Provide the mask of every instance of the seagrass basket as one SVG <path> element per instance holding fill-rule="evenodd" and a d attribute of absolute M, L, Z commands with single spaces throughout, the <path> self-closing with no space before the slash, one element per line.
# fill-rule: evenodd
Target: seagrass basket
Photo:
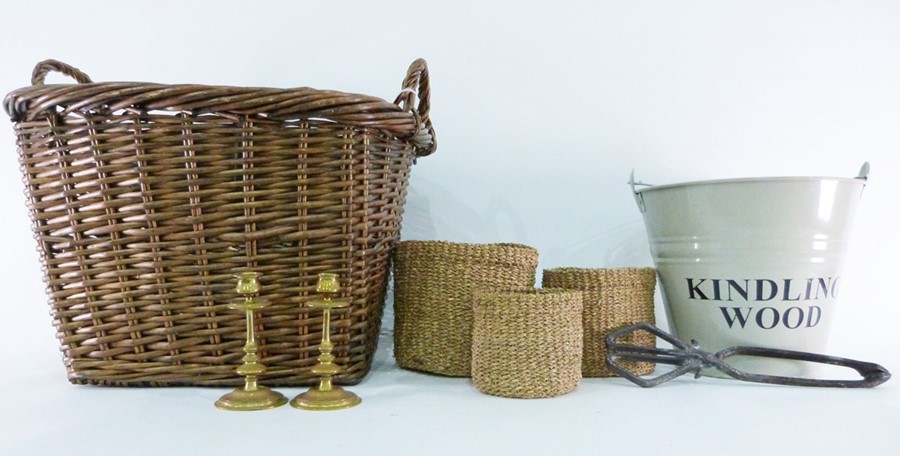
<path fill-rule="evenodd" d="M 525 290 L 475 291 L 473 303 L 472 357 L 472 380 L 477 389 L 486 394 L 517 398 L 542 398 L 559 396 L 575 389 L 581 380 L 583 346 L 582 327 L 582 295 L 581 291 L 552 289 L 529 289 Z"/>
<path fill-rule="evenodd" d="M 97 83 L 75 68 L 52 59 L 36 65 L 31 85 L 8 94 L 3 105 L 13 120 L 35 236 L 41 254 L 50 306 L 71 383 L 145 386 L 242 384 L 234 371 L 243 354 L 245 316 L 226 307 L 237 298 L 233 274 L 246 271 L 262 272 L 262 297 L 271 303 L 257 317 L 260 357 L 269 370 L 262 380 L 269 385 L 311 384 L 322 331 L 322 315 L 303 306 L 314 295 L 318 272 L 337 272 L 352 307 L 333 316 L 332 339 L 337 363 L 345 369 L 336 382 L 357 383 L 369 371 L 378 335 L 393 247 L 398 239 L 410 167 L 416 158 L 430 154 L 436 146 L 429 116 L 429 79 L 425 61 L 417 60 L 410 67 L 395 103 L 369 96 L 304 88 L 282 89 L 121 82 Z M 42 82 L 50 70 L 74 77 L 78 84 L 47 85 Z"/>
<path fill-rule="evenodd" d="M 535 279 L 539 252 L 531 247 L 515 244 L 472 244 L 435 241 L 404 241 L 397 246 L 394 267 L 394 353 L 398 365 L 404 368 L 450 376 L 470 377 L 472 354 L 472 305 L 473 295 L 477 290 L 533 287 Z"/>
<path fill-rule="evenodd" d="M 606 364 L 607 349 L 605 339 L 610 332 L 620 328 L 641 322 L 655 324 L 654 303 L 654 295 L 656 282 L 656 271 L 652 268 L 556 268 L 543 271 L 542 286 L 546 288 L 558 288 L 578 290 L 583 293 L 584 348 L 582 373 L 584 377 L 609 377 L 617 375 Z M 630 334 L 623 342 L 650 348 L 655 347 L 656 337 L 649 333 L 641 331 Z M 645 375 L 653 372 L 655 365 L 648 362 L 620 361 L 631 372 L 637 375 Z"/>

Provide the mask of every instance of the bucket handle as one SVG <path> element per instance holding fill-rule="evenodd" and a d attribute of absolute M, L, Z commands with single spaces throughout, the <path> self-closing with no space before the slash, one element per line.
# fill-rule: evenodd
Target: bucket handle
<path fill-rule="evenodd" d="M 644 183 L 640 181 L 635 181 L 634 174 L 634 169 L 632 169 L 628 183 L 630 186 L 636 202 L 641 213 L 646 212 L 646 207 L 643 199 L 643 195 L 635 188 L 638 186 L 652 186 L 652 184 Z M 864 162 L 861 167 L 855 179 L 859 179 L 867 182 L 870 171 L 870 166 L 869 162 Z"/>

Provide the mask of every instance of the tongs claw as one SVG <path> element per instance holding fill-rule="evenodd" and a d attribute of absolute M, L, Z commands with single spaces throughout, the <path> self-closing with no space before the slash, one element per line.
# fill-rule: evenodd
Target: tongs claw
<path fill-rule="evenodd" d="M 750 382 L 798 386 L 836 387 L 847 388 L 869 388 L 877 386 L 889 380 L 891 376 L 890 372 L 878 364 L 812 353 L 778 349 L 744 346 L 730 347 L 715 353 L 702 350 L 697 342 L 686 343 L 650 324 L 642 322 L 613 331 L 606 337 L 608 366 L 620 376 L 643 387 L 653 387 L 693 371 L 695 378 L 700 378 L 703 369 L 713 368 L 735 379 Z M 840 366 L 853 369 L 863 377 L 859 380 L 816 379 L 748 373 L 737 369 L 725 362 L 727 358 L 740 355 L 802 361 Z M 619 360 L 656 363 L 678 366 L 672 370 L 656 377 L 646 378 L 635 375 L 619 364 Z M 651 348 L 621 343 L 619 340 L 634 332 L 644 330 L 671 344 L 673 348 Z"/>

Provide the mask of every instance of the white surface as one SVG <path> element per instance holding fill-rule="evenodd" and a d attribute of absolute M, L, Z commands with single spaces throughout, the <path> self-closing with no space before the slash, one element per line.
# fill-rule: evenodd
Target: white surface
<path fill-rule="evenodd" d="M 418 162 L 412 174 L 403 237 L 474 242 L 512 241 L 531 245 L 541 250 L 541 267 L 650 266 L 649 250 L 640 215 L 625 183 L 633 167 L 639 179 L 658 184 L 690 180 L 769 175 L 831 175 L 852 177 L 866 159 L 873 167 L 857 218 L 829 350 L 833 354 L 875 361 L 898 373 L 897 226 L 900 166 L 900 4 L 889 1 L 652 1 L 617 2 L 358 2 L 4 2 L 0 8 L 5 33 L 0 52 L 2 93 L 27 84 L 35 62 L 54 57 L 80 67 L 98 81 L 127 80 L 286 87 L 301 85 L 377 95 L 393 100 L 408 64 L 419 55 L 429 60 L 439 152 Z M 645 391 L 618 380 L 585 380 L 576 392 L 561 398 L 535 401 L 504 400 L 478 394 L 467 380 L 437 378 L 396 370 L 384 343 L 372 375 L 354 389 L 366 401 L 359 409 L 315 415 L 288 409 L 246 414 L 221 413 L 210 406 L 224 389 L 104 389 L 67 385 L 50 324 L 18 171 L 11 128 L 0 128 L 0 175 L 6 292 L 0 335 L 0 386 L 9 396 L 0 408 L 0 454 L 233 454 L 250 449 L 263 453 L 321 450 L 323 434 L 335 439 L 327 448 L 353 450 L 355 454 L 504 454 L 508 453 L 631 454 L 709 454 L 728 446 L 733 454 L 785 454 L 900 453 L 900 379 L 866 392 L 743 385 L 719 380 L 684 381 Z"/>
<path fill-rule="evenodd" d="M 25 372 L 21 379 L 29 392 L 5 401 L 3 440 L 4 454 L 141 455 L 292 454 L 425 455 L 550 454 L 595 455 L 602 454 L 657 455 L 664 453 L 691 455 L 719 454 L 726 445 L 732 455 L 791 454 L 857 454 L 864 449 L 875 454 L 896 454 L 897 385 L 889 383 L 875 390 L 821 390 L 745 384 L 725 380 L 684 378 L 653 389 L 642 389 L 621 379 L 585 379 L 574 393 L 552 399 L 514 400 L 483 395 L 466 379 L 429 376 L 398 369 L 386 350 L 380 350 L 374 371 L 359 385 L 349 388 L 363 398 L 363 403 L 354 409 L 332 412 L 303 412 L 287 406 L 266 412 L 221 412 L 211 405 L 226 389 L 187 388 L 142 390 L 69 386 L 62 378 L 62 370 L 52 365 Z M 289 398 L 304 391 L 300 388 L 281 388 Z"/>

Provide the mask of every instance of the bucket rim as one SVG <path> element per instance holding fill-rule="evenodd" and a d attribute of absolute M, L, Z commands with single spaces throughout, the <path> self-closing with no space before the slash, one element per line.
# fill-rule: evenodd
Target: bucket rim
<path fill-rule="evenodd" d="M 773 176 L 769 177 L 747 177 L 729 178 L 689 181 L 658 185 L 635 183 L 635 185 L 645 185 L 645 187 L 639 188 L 634 188 L 634 193 L 642 193 L 647 191 L 673 189 L 674 188 L 707 185 L 743 183 L 791 182 L 813 182 L 834 181 L 850 183 L 858 183 L 863 186 L 867 183 L 865 178 L 855 177 L 854 178 L 842 177 L 806 176 Z"/>

